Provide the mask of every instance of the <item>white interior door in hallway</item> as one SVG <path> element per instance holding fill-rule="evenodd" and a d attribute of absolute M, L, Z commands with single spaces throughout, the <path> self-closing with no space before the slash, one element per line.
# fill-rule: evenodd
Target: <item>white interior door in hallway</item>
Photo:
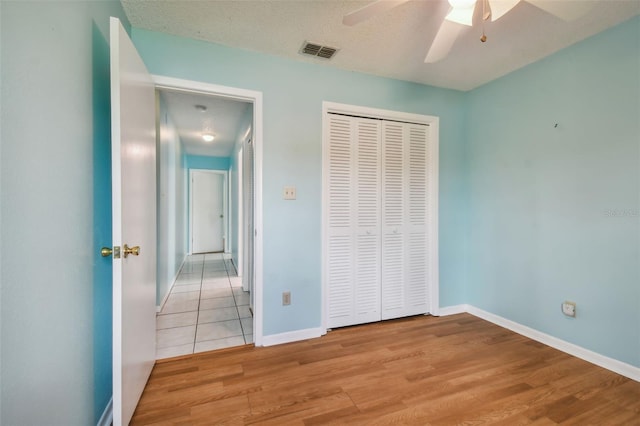
<path fill-rule="evenodd" d="M 112 167 L 113 320 L 113 426 L 128 425 L 155 362 L 155 350 L 156 254 L 156 210 L 147 207 L 156 205 L 155 88 L 151 77 L 119 20 L 111 17 L 110 27 L 111 73 Z M 110 252 L 107 247 L 103 256 Z"/>
<path fill-rule="evenodd" d="M 205 170 L 191 170 L 191 177 L 191 253 L 198 253 L 221 252 L 225 249 L 224 245 L 225 201 L 225 177 L 224 172 Z"/>

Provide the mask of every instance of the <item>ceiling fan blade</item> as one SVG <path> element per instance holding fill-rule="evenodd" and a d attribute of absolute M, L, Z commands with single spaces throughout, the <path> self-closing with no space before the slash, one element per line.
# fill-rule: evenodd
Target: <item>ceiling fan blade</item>
<path fill-rule="evenodd" d="M 594 1 L 574 1 L 542 0 L 527 0 L 528 2 L 541 9 L 565 21 L 573 21 L 587 14 L 594 6 Z"/>
<path fill-rule="evenodd" d="M 520 2 L 520 0 L 489 0 L 491 11 L 491 15 L 492 21 L 496 21 L 501 17 L 508 12 Z"/>
<path fill-rule="evenodd" d="M 467 6 L 460 6 L 451 8 L 451 9 L 445 18 L 446 21 L 453 22 L 464 25 L 468 26 L 472 26 L 473 16 L 475 8 L 476 2 L 472 2 Z"/>
<path fill-rule="evenodd" d="M 459 35 L 465 27 L 454 22 L 448 21 L 446 18 L 442 23 L 433 41 L 425 59 L 424 63 L 434 63 L 439 61 L 446 57 L 450 51 Z"/>
<path fill-rule="evenodd" d="M 343 24 L 345 25 L 352 26 L 362 22 L 376 15 L 381 14 L 408 1 L 409 0 L 378 0 L 361 8 L 349 13 L 343 17 Z"/>

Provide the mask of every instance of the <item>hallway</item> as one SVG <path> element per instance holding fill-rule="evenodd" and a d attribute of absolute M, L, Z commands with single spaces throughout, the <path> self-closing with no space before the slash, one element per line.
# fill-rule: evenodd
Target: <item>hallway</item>
<path fill-rule="evenodd" d="M 156 330 L 156 359 L 161 359 L 253 343 L 253 319 L 249 304 L 249 293 L 243 291 L 241 280 L 228 256 L 221 253 L 189 255 L 179 274 L 175 284 L 161 311 L 157 315 Z"/>

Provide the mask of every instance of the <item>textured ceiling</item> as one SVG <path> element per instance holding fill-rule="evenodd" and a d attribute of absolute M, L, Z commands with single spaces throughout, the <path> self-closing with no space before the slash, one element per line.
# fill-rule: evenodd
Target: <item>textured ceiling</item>
<path fill-rule="evenodd" d="M 231 156 L 241 121 L 247 110 L 251 107 L 250 103 L 212 96 L 188 92 L 183 92 L 164 89 L 159 89 L 160 95 L 166 105 L 170 116 L 176 127 L 186 153 L 192 155 L 199 155 L 223 157 Z M 213 142 L 205 142 L 202 138 L 203 132 L 212 133 L 215 137 Z M 201 105 L 207 107 L 206 111 L 202 112 L 196 109 L 195 105 Z"/>
<path fill-rule="evenodd" d="M 484 24 L 488 40 L 485 44 L 479 41 L 482 31 L 478 12 L 471 28 L 459 37 L 449 55 L 443 61 L 425 65 L 424 59 L 448 7 L 447 0 L 420 0 L 410 1 L 352 27 L 341 24 L 344 15 L 365 5 L 371 1 L 316 0 L 276 1 L 237 1 L 121 0 L 128 18 L 135 27 L 218 43 L 224 45 L 281 56 L 299 61 L 320 63 L 337 68 L 460 90 L 470 90 L 630 18 L 640 13 L 640 0 L 593 0 L 589 13 L 574 21 L 566 22 L 523 1 L 500 20 Z M 305 40 L 340 48 L 334 59 L 326 60 L 305 56 L 298 53 Z M 556 0 L 567 2 L 582 2 L 586 0 Z"/>

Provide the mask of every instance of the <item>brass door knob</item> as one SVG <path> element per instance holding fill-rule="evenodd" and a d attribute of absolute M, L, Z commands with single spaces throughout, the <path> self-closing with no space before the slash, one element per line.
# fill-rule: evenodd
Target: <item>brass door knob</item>
<path fill-rule="evenodd" d="M 108 257 L 112 255 L 114 259 L 119 259 L 120 257 L 120 246 L 114 246 L 112 250 L 110 247 L 102 247 L 100 252 L 102 257 Z"/>
<path fill-rule="evenodd" d="M 138 256 L 140 252 L 140 248 L 139 246 L 129 247 L 126 243 L 123 248 L 124 256 L 126 259 L 130 253 L 132 255 Z"/>

